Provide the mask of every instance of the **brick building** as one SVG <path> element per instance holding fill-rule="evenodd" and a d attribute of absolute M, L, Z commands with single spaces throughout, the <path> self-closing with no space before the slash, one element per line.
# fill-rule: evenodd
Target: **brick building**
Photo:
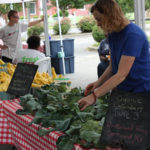
<path fill-rule="evenodd" d="M 30 2 L 30 7 L 29 11 L 31 19 L 33 17 L 40 17 L 41 14 L 42 16 L 42 1 L 40 0 L 36 0 L 38 1 Z M 74 9 L 69 9 L 68 11 L 70 15 L 82 16 L 87 15 L 89 14 L 89 10 L 91 6 L 89 3 L 88 5 L 85 5 L 82 9 L 78 9 L 72 8 Z M 48 10 L 47 12 L 48 16 L 52 16 L 52 15 L 56 14 L 56 7 L 48 7 L 52 5 L 50 3 L 49 1 L 47 4 L 48 6 L 47 10 Z M 23 16 L 23 13 L 21 12 L 20 11 L 19 16 Z M 26 10 L 26 17 L 27 15 L 27 8 Z"/>

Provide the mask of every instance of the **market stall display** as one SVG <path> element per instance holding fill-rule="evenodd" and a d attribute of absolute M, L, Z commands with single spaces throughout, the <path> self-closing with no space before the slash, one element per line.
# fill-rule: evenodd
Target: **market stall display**
<path fill-rule="evenodd" d="M 6 65 L 0 58 L 0 84 L 1 82 L 0 87 L 0 92 L 4 92 L 8 90 L 7 89 L 9 85 L 11 80 L 16 68 L 16 65 L 10 63 L 6 63 Z M 51 77 L 48 73 L 45 72 L 41 73 L 37 71 L 37 72 L 33 81 L 32 86 L 33 87 L 40 87 L 44 85 L 52 83 L 55 78 L 57 78 L 57 74 L 54 78 L 54 76 Z"/>
<path fill-rule="evenodd" d="M 25 149 L 31 150 L 35 149 L 48 150 L 54 149 L 52 150 L 57 150 L 57 146 L 56 145 L 57 139 L 64 133 L 60 132 L 54 131 L 47 135 L 41 137 L 37 135 L 38 125 L 33 124 L 32 126 L 28 126 L 28 125 L 33 118 L 32 116 L 28 115 L 24 115 L 20 116 L 15 114 L 16 110 L 21 108 L 21 107 L 18 103 L 19 99 L 15 99 L 12 101 L 3 101 L 3 103 L 1 103 L 1 105 L 3 109 L 0 112 L 2 117 L 2 114 L 6 120 L 2 122 L 1 120 L 0 124 L 1 123 L 0 129 L 5 126 L 6 128 L 7 126 L 7 130 L 3 128 L 3 130 L 0 130 L 0 144 L 11 144 L 16 146 L 18 150 Z M 86 149 L 82 147 L 78 144 L 75 144 L 75 150 L 96 150 L 91 148 L 90 149 Z"/>
<path fill-rule="evenodd" d="M 20 115 L 25 114 L 30 114 L 34 115 L 33 120 L 28 125 L 36 124 L 41 125 L 37 133 L 41 136 L 44 136 L 54 131 L 60 131 L 65 133 L 65 137 L 64 135 L 59 138 L 56 144 L 57 144 L 58 150 L 71 150 L 74 148 L 74 144 L 78 143 L 83 146 L 87 148 L 99 148 L 99 140 L 103 123 L 104 121 L 104 116 L 106 111 L 107 105 L 101 100 L 96 103 L 95 106 L 89 108 L 84 112 L 80 112 L 77 102 L 78 99 L 84 96 L 83 91 L 79 88 L 68 89 L 66 84 L 60 83 L 62 84 L 52 84 L 44 86 L 34 91 L 33 95 L 30 94 L 20 97 L 21 100 L 20 105 L 24 108 L 16 111 L 16 113 Z M 53 127 L 49 129 L 45 129 L 45 128 Z"/>
<path fill-rule="evenodd" d="M 57 75 L 54 68 L 52 68 L 52 78 L 47 73 L 43 72 L 42 74 L 38 72 L 36 74 L 33 83 L 37 83 L 36 88 L 30 91 L 32 94 L 28 94 L 20 97 L 19 99 L 0 101 L 1 103 L 0 116 L 1 114 L 0 139 L 0 144 L 11 144 L 16 146 L 18 150 L 21 149 L 35 149 L 39 148 L 45 150 L 53 149 L 62 150 L 71 150 L 75 147 L 75 150 L 91 150 L 102 149 L 109 150 L 106 147 L 106 149 L 99 144 L 99 139 L 101 135 L 101 132 L 105 117 L 107 107 L 107 103 L 106 99 L 108 98 L 108 95 L 102 99 L 99 100 L 94 106 L 90 107 L 84 112 L 80 112 L 78 107 L 77 100 L 84 96 L 84 91 L 80 88 L 70 88 L 70 80 L 61 75 Z M 7 77 L 7 83 L 9 85 L 10 81 L 17 70 L 15 65 L 9 63 L 5 64 L 1 62 L 4 66 L 0 68 L 1 69 L 1 73 L 6 75 L 0 76 L 5 78 L 0 82 L 5 82 Z M 17 73 L 23 78 L 24 75 L 21 76 L 21 71 Z M 25 69 L 28 72 L 24 73 L 29 77 L 31 76 L 25 73 L 29 72 Z M 14 80 L 18 81 L 18 77 Z M 26 65 L 28 66 L 28 64 L 23 64 L 23 66 Z M 11 76 L 8 79 L 7 75 Z M 24 85 L 21 87 L 24 88 Z"/>

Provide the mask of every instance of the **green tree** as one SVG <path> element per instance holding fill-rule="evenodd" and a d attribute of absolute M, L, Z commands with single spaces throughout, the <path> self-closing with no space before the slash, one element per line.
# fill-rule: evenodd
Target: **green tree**
<path fill-rule="evenodd" d="M 134 0 L 116 0 L 122 9 L 125 14 L 128 13 L 135 11 L 134 10 Z"/>
<path fill-rule="evenodd" d="M 65 16 L 64 13 L 65 15 L 65 10 L 69 9 L 70 8 L 81 8 L 86 4 L 90 3 L 94 3 L 96 1 L 94 0 L 59 0 L 59 6 L 62 11 L 63 15 L 64 16 Z M 125 14 L 127 13 L 134 12 L 134 0 L 116 0 L 121 7 L 122 9 Z M 150 0 L 145 0 L 145 6 L 146 10 L 149 9 L 150 9 Z M 51 0 L 51 4 L 54 6 L 56 6 L 56 0 Z"/>
<path fill-rule="evenodd" d="M 146 11 L 148 9 L 150 9 L 150 0 L 145 0 L 146 7 Z"/>
<path fill-rule="evenodd" d="M 59 6 L 62 12 L 63 16 L 65 16 L 65 11 L 70 8 L 81 8 L 86 4 L 95 2 L 95 0 L 59 0 Z M 51 4 L 54 6 L 56 6 L 56 0 L 51 0 Z"/>
<path fill-rule="evenodd" d="M 5 20 L 7 23 L 7 13 L 11 10 L 10 5 L 11 4 L 0 4 L 0 16 L 2 16 Z M 22 10 L 22 5 L 19 3 L 15 4 L 13 4 L 13 9 L 18 11 L 18 12 Z"/>
<path fill-rule="evenodd" d="M 124 13 L 127 13 L 134 12 L 134 0 L 116 0 L 121 7 Z M 150 0 L 145 0 L 145 7 L 146 11 L 148 9 L 150 9 Z"/>

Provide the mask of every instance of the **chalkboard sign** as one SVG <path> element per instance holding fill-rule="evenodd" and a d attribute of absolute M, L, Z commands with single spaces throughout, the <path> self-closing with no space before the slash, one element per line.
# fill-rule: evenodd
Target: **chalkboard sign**
<path fill-rule="evenodd" d="M 29 64 L 22 63 L 18 63 L 15 71 L 9 86 L 7 92 L 8 93 L 12 94 L 16 96 L 22 96 L 28 93 L 29 93 L 30 88 L 33 81 L 35 75 L 38 68 L 38 66 L 37 65 Z"/>
<path fill-rule="evenodd" d="M 148 146 L 150 145 L 150 93 L 148 94 L 137 94 L 116 91 L 112 93 L 110 100 L 109 107 L 107 112 L 105 121 L 102 133 L 100 140 L 100 144 L 104 146 L 108 146 L 117 148 L 121 148 L 124 150 L 148 150 Z"/>

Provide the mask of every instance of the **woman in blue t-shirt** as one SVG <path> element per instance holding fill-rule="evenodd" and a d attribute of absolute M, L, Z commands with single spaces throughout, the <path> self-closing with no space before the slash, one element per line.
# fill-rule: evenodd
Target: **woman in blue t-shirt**
<path fill-rule="evenodd" d="M 109 65 L 101 77 L 96 81 L 90 84 L 86 87 L 85 94 L 88 96 L 78 101 L 81 110 L 83 110 L 90 105 L 95 104 L 95 99 L 104 95 L 115 88 L 121 91 L 131 92 L 135 93 L 140 92 L 150 92 L 150 62 L 149 45 L 148 40 L 144 32 L 136 25 L 132 23 L 127 19 L 125 17 L 121 9 L 117 3 L 113 0 L 97 0 L 97 2 L 92 6 L 91 10 L 97 22 L 97 25 L 102 28 L 105 34 L 108 34 L 108 39 L 111 52 L 110 64 Z M 91 91 L 93 94 L 88 95 Z"/>
<path fill-rule="evenodd" d="M 117 92 L 116 97 L 119 93 L 124 99 L 123 95 L 125 96 L 130 95 L 133 99 L 137 96 L 142 94 L 142 98 L 144 97 L 141 102 L 141 97 L 133 101 L 130 99 L 132 103 L 128 103 L 133 107 L 127 106 L 128 101 L 124 101 L 122 105 L 128 109 L 133 109 L 130 111 L 136 111 L 136 104 L 142 107 L 142 111 L 146 114 L 144 118 L 148 117 L 148 107 L 142 105 L 142 102 L 145 101 L 148 103 L 149 99 L 147 95 L 150 97 L 150 63 L 149 44 L 146 36 L 142 29 L 136 25 L 132 23 L 127 19 L 125 17 L 121 9 L 115 0 L 97 0 L 95 4 L 92 6 L 91 11 L 93 14 L 98 26 L 101 27 L 105 34 L 108 34 L 108 38 L 111 55 L 109 66 L 107 68 L 100 78 L 96 81 L 90 84 L 86 87 L 85 92 L 86 97 L 82 98 L 78 102 L 80 110 L 82 111 L 88 107 L 96 102 L 96 99 L 104 95 L 110 91 L 112 91 L 112 95 Z M 112 100 L 121 101 L 119 96 L 118 99 L 111 99 L 111 104 L 115 102 Z M 118 105 L 116 101 L 114 108 Z M 128 122 L 126 118 L 125 124 Z M 150 123 L 145 123 L 146 126 Z M 112 120 L 109 120 L 111 124 Z M 115 128 L 114 126 L 109 128 Z M 110 113 L 109 117 L 112 115 Z M 118 115 L 123 115 L 122 113 Z M 138 111 L 138 115 L 140 114 Z M 150 140 L 146 140 L 149 142 Z M 141 150 L 145 150 L 144 148 Z M 122 139 L 124 135 L 123 134 Z"/>

